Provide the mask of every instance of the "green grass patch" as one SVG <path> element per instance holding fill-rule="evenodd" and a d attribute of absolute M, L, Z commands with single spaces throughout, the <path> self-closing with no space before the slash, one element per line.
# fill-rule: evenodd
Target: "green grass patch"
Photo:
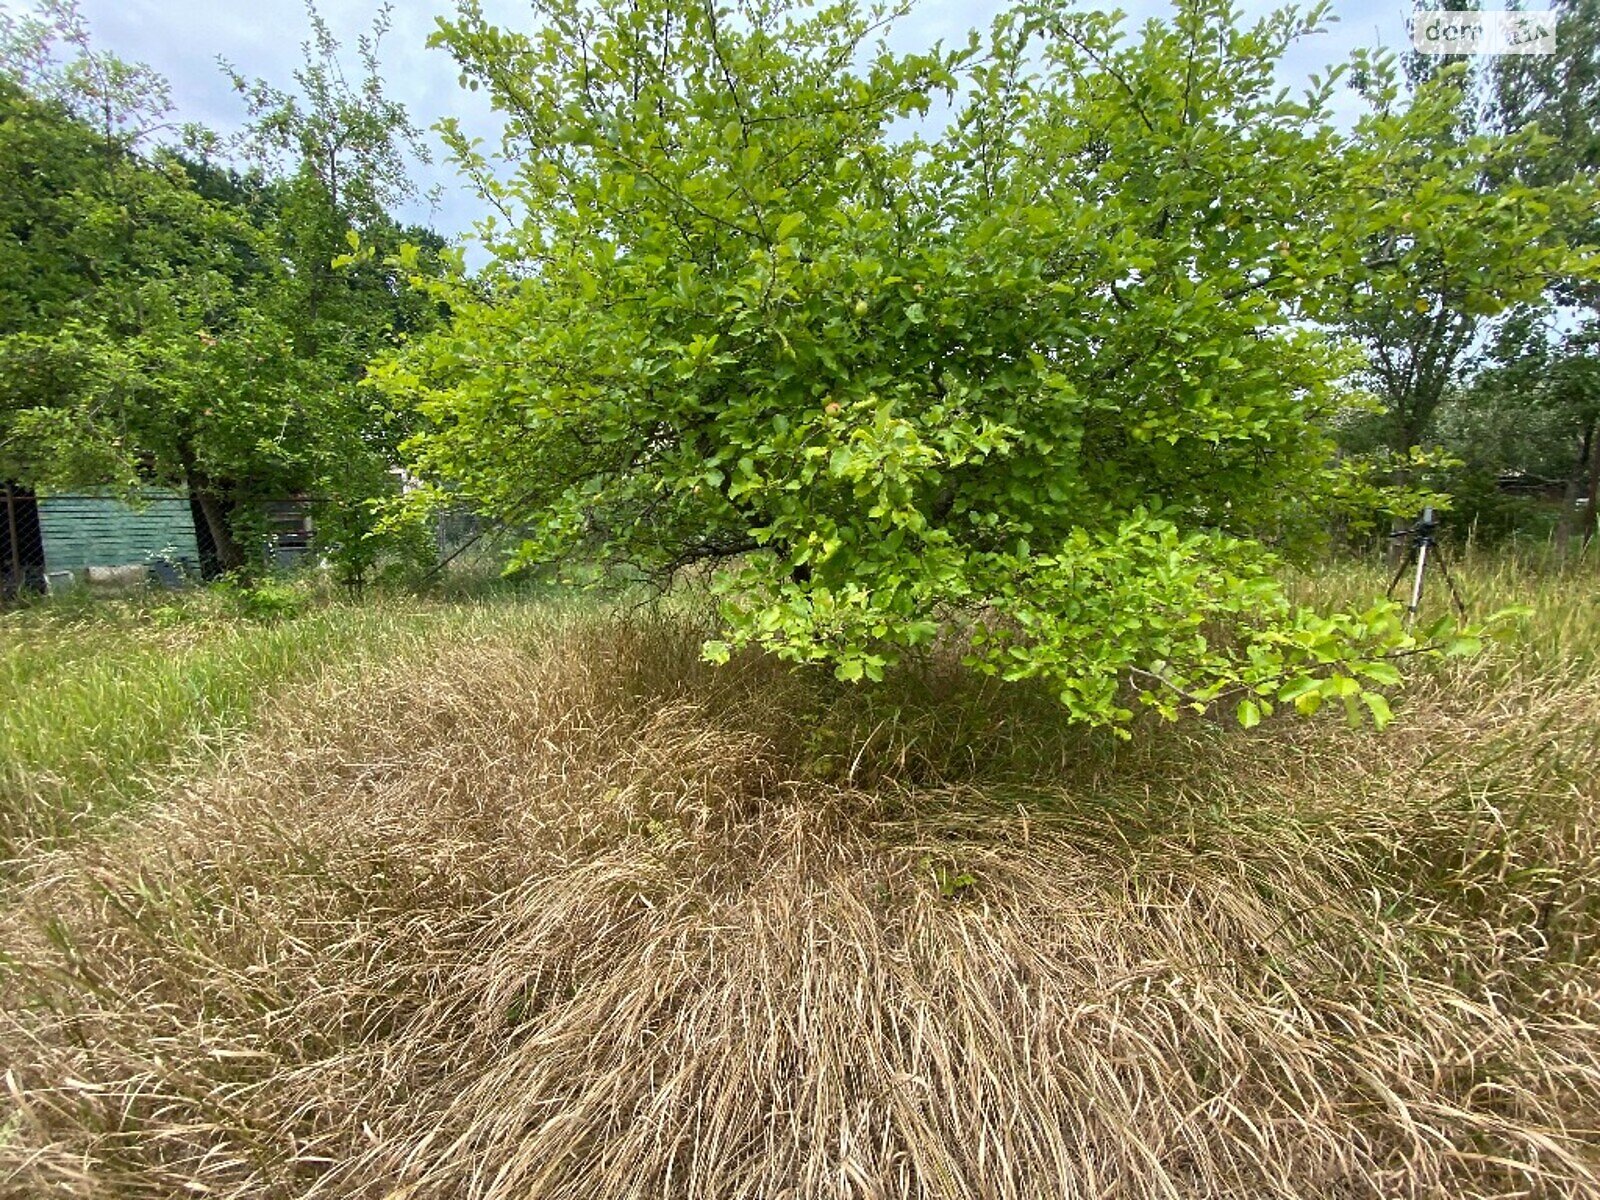
<path fill-rule="evenodd" d="M 264 698 L 330 673 L 348 675 L 492 629 L 506 631 L 525 621 L 534 605 L 514 600 L 445 604 L 389 597 L 359 606 L 311 600 L 297 614 L 276 620 L 241 616 L 226 597 L 203 593 L 158 603 L 142 600 L 43 606 L 0 615 L 0 857 L 12 858 L 24 842 L 60 839 L 96 819 L 160 792 L 172 776 L 214 754 L 232 735 L 247 727 Z"/>

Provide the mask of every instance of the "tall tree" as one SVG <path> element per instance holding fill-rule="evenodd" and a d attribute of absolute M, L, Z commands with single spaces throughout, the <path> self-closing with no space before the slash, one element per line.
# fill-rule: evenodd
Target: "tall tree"
<path fill-rule="evenodd" d="M 391 28 L 392 5 L 382 5 L 368 32 L 356 39 L 353 76 L 343 60 L 344 48 L 312 0 L 306 2 L 311 32 L 290 88 L 247 78 L 231 66 L 225 67 L 251 118 L 238 143 L 242 153 L 282 180 L 272 229 L 290 269 L 290 287 L 280 296 L 282 317 L 292 325 L 298 355 L 322 367 L 321 386 L 341 396 L 350 409 L 371 415 L 363 434 L 374 454 L 353 457 L 342 470 L 319 481 L 318 523 L 349 578 L 357 582 L 375 553 L 376 514 L 368 499 L 393 489 L 398 440 L 412 428 L 406 409 L 375 410 L 379 395 L 360 388 L 368 363 L 378 351 L 434 325 L 438 307 L 406 283 L 392 261 L 403 246 L 411 247 L 410 270 L 437 270 L 446 243 L 429 229 L 401 226 L 392 213 L 419 195 L 410 175 L 412 163 L 429 161 L 430 152 L 404 106 L 387 95 L 379 50 Z"/>
<path fill-rule="evenodd" d="M 1555 49 L 1551 54 L 1503 56 L 1493 61 L 1490 116 L 1497 127 L 1508 133 L 1531 128 L 1541 136 L 1536 153 L 1525 156 L 1515 165 L 1518 177 L 1533 182 L 1568 184 L 1576 182 L 1593 188 L 1600 179 L 1600 0 L 1552 0 L 1550 8 L 1555 17 Z M 1600 245 L 1600 206 L 1592 204 L 1567 211 L 1563 233 L 1575 244 Z M 1582 277 L 1566 280 L 1556 299 L 1600 310 L 1600 284 Z"/>
<path fill-rule="evenodd" d="M 1572 244 L 1600 245 L 1600 0 L 1558 0 L 1550 7 L 1556 18 L 1554 53 L 1545 55 L 1507 56 L 1496 61 L 1492 75 L 1492 117 L 1505 131 L 1529 130 L 1539 134 L 1538 151 L 1516 164 L 1517 175 L 1525 180 L 1584 188 L 1592 203 L 1562 214 L 1562 232 Z M 1600 417 L 1591 394 L 1600 367 L 1595 330 L 1600 324 L 1600 282 L 1581 275 L 1555 280 L 1548 300 L 1564 318 L 1524 323 L 1530 336 L 1514 366 L 1498 372 L 1496 380 L 1521 377 L 1534 384 L 1532 390 L 1494 391 L 1503 398 L 1536 396 L 1582 426 L 1577 440 L 1582 452 L 1570 463 L 1564 509 L 1557 536 L 1564 549 L 1579 529 L 1586 539 L 1600 530 Z"/>
<path fill-rule="evenodd" d="M 57 64 L 55 80 L 31 95 L 23 84 L 43 85 L 47 49 L 11 41 L 6 46 L 7 79 L 0 86 L 0 153 L 9 177 L 24 182 L 5 207 L 0 249 L 12 301 L 0 331 L 0 430 L 14 471 L 46 484 L 136 488 L 141 481 L 189 483 L 202 492 L 207 464 L 268 433 L 260 416 L 263 389 L 279 381 L 253 361 L 243 371 L 230 352 L 243 340 L 256 348 L 250 359 L 267 352 L 277 336 L 255 306 L 261 274 L 273 257 L 242 212 L 197 195 L 182 164 L 167 151 L 139 152 L 147 127 L 116 115 L 89 125 L 84 114 L 105 114 L 106 89 L 68 104 L 75 78 L 145 80 L 146 74 L 97 53 L 94 71 L 84 67 L 84 54 Z M 165 111 L 159 90 L 152 99 L 117 93 L 136 113 Z M 37 22 L 20 32 L 36 38 L 49 33 Z M 77 28 L 69 19 L 60 31 L 71 38 Z"/>
<path fill-rule="evenodd" d="M 349 143 L 327 162 L 264 163 L 244 173 L 212 160 L 221 140 L 191 130 L 177 143 L 152 136 L 172 130 L 163 82 L 92 47 L 74 5 L 59 0 L 38 16 L 0 27 L 0 161 L 24 186 L 0 201 L 0 272 L 18 282 L 0 324 L 0 439 L 15 474 L 48 485 L 135 488 L 147 482 L 183 485 L 196 500 L 222 568 L 256 563 L 264 500 L 303 492 L 320 498 L 326 545 L 356 572 L 370 560 L 371 501 L 391 490 L 400 423 L 355 387 L 367 360 L 380 347 L 434 319 L 429 301 L 405 289 L 394 269 L 369 261 L 335 269 L 349 232 L 392 247 L 408 236 L 436 255 L 443 243 L 425 231 L 403 231 L 388 213 L 397 159 L 378 143 L 404 119 L 381 104 L 374 42 L 362 45 L 368 113 L 343 88 L 331 35 L 317 22 L 317 61 L 299 77 L 313 98 L 305 102 L 260 85 L 251 93 L 262 140 L 270 129 Z"/>
<path fill-rule="evenodd" d="M 1485 369 L 1450 399 L 1442 433 L 1446 446 L 1469 466 L 1493 474 L 1509 471 L 1564 483 L 1561 511 L 1556 527 L 1558 547 L 1567 551 L 1573 538 L 1593 529 L 1591 514 L 1600 498 L 1600 351 L 1600 325 L 1594 318 L 1573 327 L 1549 310 L 1522 312 L 1501 331 Z"/>
<path fill-rule="evenodd" d="M 1368 147 L 1365 188 L 1377 216 L 1367 237 L 1364 269 L 1352 273 L 1327 318 L 1366 349 L 1365 379 L 1382 404 L 1375 418 L 1357 426 L 1357 447 L 1383 446 L 1400 461 L 1427 440 L 1433 417 L 1451 388 L 1462 384 L 1489 317 L 1516 305 L 1537 302 L 1569 264 L 1559 238 L 1567 219 L 1586 205 L 1586 196 L 1552 180 L 1525 180 L 1521 169 L 1538 151 L 1535 136 L 1494 137 L 1483 127 L 1478 82 L 1464 60 L 1410 54 L 1399 72 L 1392 61 L 1365 61 L 1357 74 L 1368 109 L 1361 130 Z M 1508 238 L 1545 244 L 1547 253 L 1531 254 Z M 1429 204 L 1426 198 L 1444 193 L 1455 198 L 1450 205 Z"/>

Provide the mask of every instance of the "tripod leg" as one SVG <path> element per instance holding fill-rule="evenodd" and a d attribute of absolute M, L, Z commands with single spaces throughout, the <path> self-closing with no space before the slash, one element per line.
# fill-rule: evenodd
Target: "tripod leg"
<path fill-rule="evenodd" d="M 1408 632 L 1415 622 L 1422 598 L 1429 545 L 1425 542 L 1417 547 L 1416 567 L 1410 604 L 1408 609 L 1405 626 Z"/>
<path fill-rule="evenodd" d="M 1467 610 L 1464 601 L 1448 568 L 1445 557 L 1441 551 L 1437 556 L 1439 566 L 1447 585 L 1458 615 L 1463 620 L 1467 619 Z"/>
<path fill-rule="evenodd" d="M 1401 560 L 1392 577 L 1386 590 L 1386 596 L 1392 600 L 1395 589 L 1410 563 L 1411 556 L 1407 553 Z"/>

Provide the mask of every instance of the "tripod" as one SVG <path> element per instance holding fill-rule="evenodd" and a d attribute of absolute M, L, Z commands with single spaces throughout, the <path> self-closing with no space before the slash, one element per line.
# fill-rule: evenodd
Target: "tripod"
<path fill-rule="evenodd" d="M 1466 618 L 1466 608 L 1435 537 L 1438 524 L 1433 507 L 1426 507 L 1416 525 L 1390 534 L 1390 539 L 1406 539 L 1407 551 L 1389 584 L 1386 595 L 1392 599 L 1396 587 L 1409 566 L 1414 563 L 1415 569 L 1410 600 L 1405 617 L 1405 628 L 1409 632 L 1414 624 L 1423 594 L 1426 568 L 1430 557 L 1436 558 L 1458 614 L 1462 619 Z"/>

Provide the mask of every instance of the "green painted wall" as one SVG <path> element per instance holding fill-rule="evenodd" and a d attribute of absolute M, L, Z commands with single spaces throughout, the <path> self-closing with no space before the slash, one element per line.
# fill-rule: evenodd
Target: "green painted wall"
<path fill-rule="evenodd" d="M 151 490 L 144 494 L 144 503 L 139 509 L 108 497 L 80 496 L 40 496 L 38 507 L 47 570 L 80 572 L 90 566 L 115 566 L 143 562 L 165 553 L 175 558 L 198 562 L 198 550 L 188 496 L 180 492 Z"/>

